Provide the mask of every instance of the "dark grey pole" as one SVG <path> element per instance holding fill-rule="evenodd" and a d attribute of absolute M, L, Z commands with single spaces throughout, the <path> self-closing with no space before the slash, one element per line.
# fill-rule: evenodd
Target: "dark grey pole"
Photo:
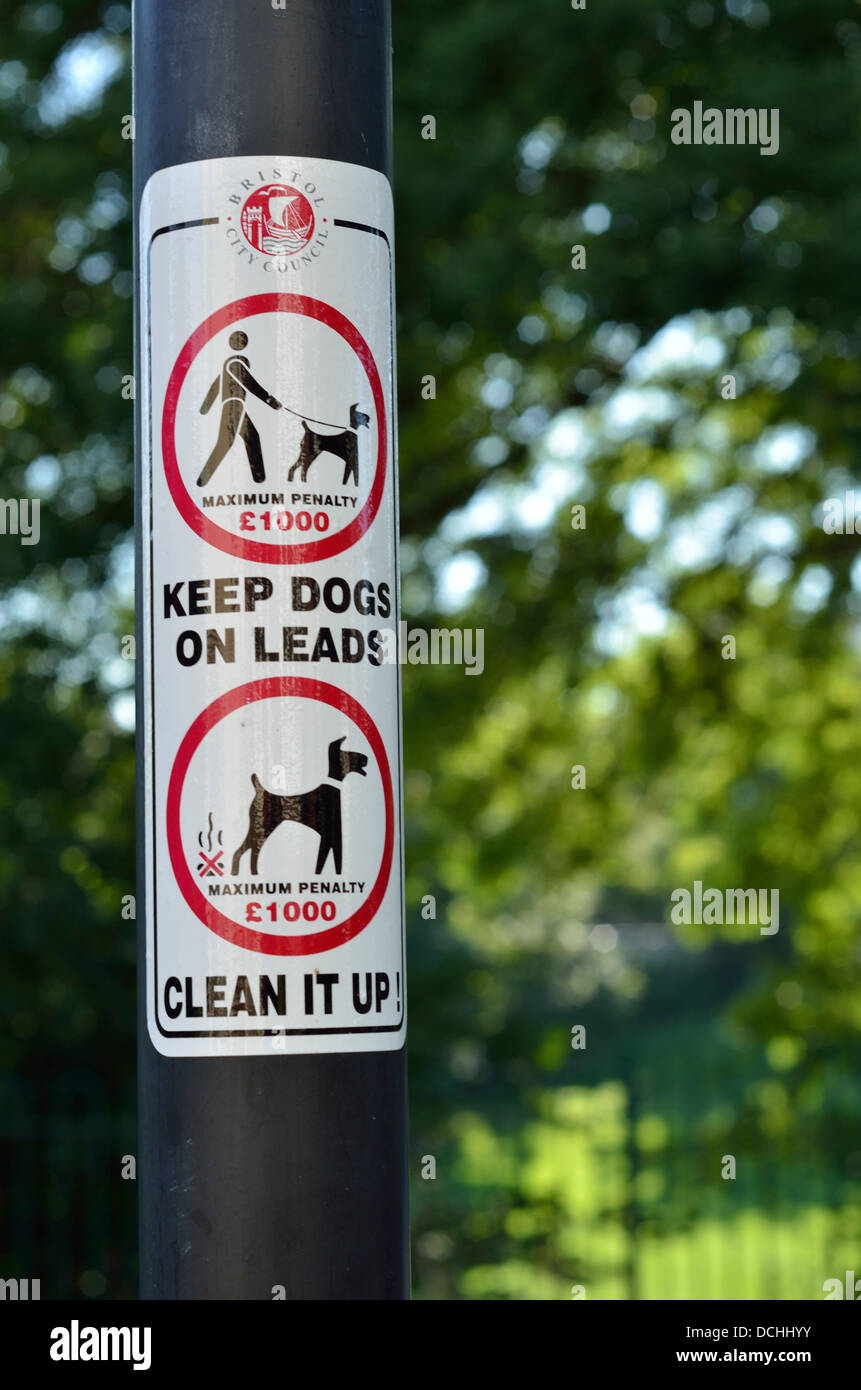
<path fill-rule="evenodd" d="M 405 1050 L 328 1055 L 173 1058 L 160 1055 L 149 1040 L 144 1011 L 147 886 L 139 869 L 139 1145 L 141 1294 L 156 1299 L 269 1299 L 275 1286 L 283 1286 L 288 1299 L 400 1299 L 408 1297 Z M 160 169 L 193 161 L 230 156 L 286 155 L 347 161 L 390 175 L 390 30 L 387 0 L 291 0 L 282 8 L 240 0 L 137 0 L 134 9 L 135 213 L 148 178 Z M 143 864 L 142 736 L 138 733 L 139 865 Z M 140 432 L 148 423 L 138 418 L 138 578 L 141 570 Z M 138 709 L 142 709 L 141 667 L 147 658 L 138 606 Z"/>

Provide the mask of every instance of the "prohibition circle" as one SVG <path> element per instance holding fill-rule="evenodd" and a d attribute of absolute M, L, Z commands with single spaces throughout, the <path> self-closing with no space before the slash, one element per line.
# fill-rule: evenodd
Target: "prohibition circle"
<path fill-rule="evenodd" d="M 270 677 L 239 686 L 216 699 L 196 717 L 181 741 L 169 779 L 166 819 L 169 856 L 178 887 L 191 910 L 213 932 L 236 946 L 274 956 L 299 956 L 326 952 L 355 938 L 372 919 L 382 901 L 390 876 L 394 842 L 394 802 L 390 770 L 381 735 L 367 711 L 349 694 L 325 682 L 302 677 Z M 385 831 L 380 869 L 367 899 L 343 922 L 313 934 L 281 935 L 256 931 L 227 917 L 200 891 L 189 869 L 182 845 L 180 810 L 184 782 L 191 760 L 207 733 L 227 715 L 258 700 L 287 696 L 319 701 L 345 714 L 361 730 L 371 747 L 381 774 L 385 809 Z"/>
<path fill-rule="evenodd" d="M 191 529 L 206 542 L 233 556 L 260 562 L 283 564 L 304 563 L 328 558 L 352 546 L 368 530 L 379 507 L 385 483 L 387 440 L 385 406 L 379 373 L 370 348 L 355 326 L 337 308 L 304 295 L 273 292 L 249 296 L 235 301 L 214 312 L 191 334 L 177 357 L 168 382 L 162 418 L 162 454 L 166 479 L 175 505 Z M 376 411 L 378 440 L 375 474 L 369 495 L 361 511 L 342 530 L 301 543 L 273 545 L 240 537 L 214 523 L 200 508 L 187 489 L 180 472 L 176 446 L 176 415 L 181 388 L 197 355 L 216 334 L 235 323 L 265 313 L 291 313 L 317 320 L 340 335 L 360 360 L 368 380 Z"/>

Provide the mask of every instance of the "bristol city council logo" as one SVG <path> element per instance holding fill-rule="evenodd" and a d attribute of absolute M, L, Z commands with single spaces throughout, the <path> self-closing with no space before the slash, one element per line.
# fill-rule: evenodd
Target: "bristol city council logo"
<path fill-rule="evenodd" d="M 244 202 L 240 219 L 242 231 L 249 244 L 257 251 L 270 256 L 285 256 L 296 255 L 308 245 L 314 236 L 315 220 L 313 209 L 308 197 L 296 188 L 282 183 L 269 183 L 255 190 Z"/>

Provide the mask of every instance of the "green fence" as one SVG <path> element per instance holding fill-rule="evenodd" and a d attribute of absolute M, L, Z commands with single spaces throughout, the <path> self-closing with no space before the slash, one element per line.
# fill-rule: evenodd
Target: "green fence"
<path fill-rule="evenodd" d="M 421 1179 L 423 1145 L 412 1133 L 415 1296 L 427 1299 L 822 1299 L 824 1281 L 861 1268 L 861 1169 L 841 1168 L 829 1155 L 847 1152 L 846 1134 L 857 1133 L 861 1098 L 853 1080 L 818 1097 L 815 1084 L 794 1097 L 788 1078 L 753 1067 L 748 1056 L 726 1051 L 706 1074 L 694 1075 L 683 1047 L 642 1062 L 630 1056 L 614 1059 L 603 1078 L 578 1061 L 583 1077 L 532 1095 L 506 1113 L 487 1114 L 479 1104 L 454 1109 L 436 1163 L 436 1178 Z M 45 1087 L 6 1080 L 0 1089 L 0 1278 L 39 1278 L 42 1298 L 136 1297 L 136 1182 L 123 1177 L 124 1157 L 135 1154 L 134 1095 L 127 1094 L 115 1105 L 98 1075 L 80 1071 L 59 1075 Z"/>

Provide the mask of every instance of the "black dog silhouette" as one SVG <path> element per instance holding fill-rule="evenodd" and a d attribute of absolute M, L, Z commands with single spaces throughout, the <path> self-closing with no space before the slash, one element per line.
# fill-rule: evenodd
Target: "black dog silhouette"
<path fill-rule="evenodd" d="M 250 807 L 249 826 L 245 839 L 233 856 L 231 873 L 238 875 L 241 858 L 247 850 L 251 851 L 251 874 L 257 875 L 260 851 L 270 834 L 285 821 L 294 821 L 305 825 L 317 832 L 320 837 L 315 873 L 320 874 L 331 850 L 336 874 L 342 873 L 341 789 L 325 781 L 311 791 L 296 795 L 283 795 L 266 790 L 253 773 L 251 778 L 255 793 Z M 328 778 L 340 783 L 352 771 L 364 776 L 368 759 L 364 754 L 342 749 L 343 737 L 330 743 L 328 747 Z"/>
<path fill-rule="evenodd" d="M 342 459 L 345 465 L 342 487 L 351 476 L 357 487 L 359 482 L 358 463 L 358 437 L 356 431 L 359 426 L 369 427 L 369 417 L 354 404 L 350 409 L 350 421 L 352 428 L 333 435 L 324 435 L 310 429 L 306 421 L 302 421 L 303 437 L 298 458 L 288 472 L 288 482 L 292 481 L 297 469 L 301 470 L 301 481 L 305 483 L 310 465 L 321 453 L 328 452 Z"/>

